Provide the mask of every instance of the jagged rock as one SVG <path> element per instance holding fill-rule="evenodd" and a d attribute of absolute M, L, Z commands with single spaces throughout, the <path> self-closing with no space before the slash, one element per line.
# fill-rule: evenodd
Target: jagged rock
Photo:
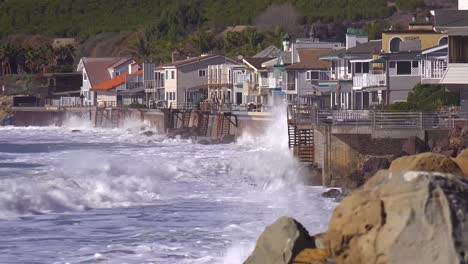
<path fill-rule="evenodd" d="M 422 153 L 429 151 L 429 148 L 425 142 L 418 137 L 413 136 L 413 137 L 408 138 L 408 139 L 404 144 L 402 147 L 402 152 L 406 154 L 407 155 L 414 155 Z"/>
<path fill-rule="evenodd" d="M 302 250 L 309 248 L 315 248 L 315 244 L 314 240 L 303 226 L 294 219 L 289 217 L 282 217 L 266 228 L 259 238 L 253 252 L 250 256 L 243 264 L 289 264 Z"/>
<path fill-rule="evenodd" d="M 340 196 L 341 195 L 341 191 L 338 189 L 331 189 L 323 193 L 322 194 L 321 196 L 325 198 L 336 198 Z"/>
<path fill-rule="evenodd" d="M 393 161 L 390 166 L 389 171 L 393 172 L 408 171 L 418 171 L 435 172 L 450 173 L 456 175 L 461 175 L 463 174 L 459 166 L 453 160 L 446 156 L 440 154 L 432 153 L 424 153 L 412 156 L 407 156 L 399 158 Z"/>
<path fill-rule="evenodd" d="M 465 176 L 468 176 L 468 149 L 466 149 L 460 153 L 454 160 L 463 172 Z"/>
<path fill-rule="evenodd" d="M 78 133 L 82 131 L 81 130 L 75 129 L 70 132 L 74 133 Z"/>
<path fill-rule="evenodd" d="M 148 136 L 153 136 L 154 134 L 154 132 L 150 131 L 146 131 L 142 133 L 140 134 L 142 135 L 147 136 L 150 137 Z"/>
<path fill-rule="evenodd" d="M 458 263 L 468 263 L 468 179 L 447 174 L 423 172 L 398 172 L 380 171 L 362 187 L 345 198 L 335 210 L 329 224 L 329 229 L 326 236 L 329 250 L 336 264 L 375 263 L 430 263 L 435 264 Z"/>
<path fill-rule="evenodd" d="M 365 182 L 366 181 L 376 173 L 380 170 L 384 169 L 388 169 L 390 165 L 390 161 L 386 158 L 375 157 L 371 157 L 363 163 L 362 172 L 363 170 Z"/>

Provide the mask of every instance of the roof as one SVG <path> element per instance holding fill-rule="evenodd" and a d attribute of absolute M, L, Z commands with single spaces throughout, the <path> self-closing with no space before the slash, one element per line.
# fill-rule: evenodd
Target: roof
<path fill-rule="evenodd" d="M 246 58 L 242 59 L 248 64 L 258 70 L 261 69 L 262 69 L 262 63 L 272 60 L 272 58 L 258 58 L 248 57 L 250 58 Z"/>
<path fill-rule="evenodd" d="M 326 49 L 300 49 L 298 51 L 300 62 L 296 63 L 293 64 L 285 68 L 290 70 L 301 69 L 319 69 L 330 68 L 332 64 L 328 61 L 320 60 L 320 56 L 326 54 L 330 52 L 330 50 Z"/>
<path fill-rule="evenodd" d="M 183 66 L 187 64 L 198 62 L 218 57 L 223 57 L 231 62 L 233 62 L 238 63 L 233 60 L 227 57 L 220 55 L 204 55 L 196 57 L 195 57 L 177 61 L 173 63 L 161 65 L 162 66 L 157 67 L 157 69 L 161 69 L 163 67 L 176 67 Z"/>
<path fill-rule="evenodd" d="M 109 66 L 108 68 L 115 68 L 129 61 L 129 60 L 133 60 L 130 58 L 123 58 L 118 61 Z"/>
<path fill-rule="evenodd" d="M 278 55 L 281 51 L 282 50 L 273 45 L 272 45 L 257 53 L 257 54 L 252 57 L 255 58 L 274 58 L 278 56 Z"/>
<path fill-rule="evenodd" d="M 339 58 L 343 56 L 346 52 L 346 49 L 344 48 L 340 49 L 338 49 L 320 56 L 321 59 L 330 59 Z"/>
<path fill-rule="evenodd" d="M 417 52 L 405 52 L 389 53 L 385 55 L 389 57 L 387 58 L 390 60 L 416 60 L 418 55 L 420 54 L 420 51 L 415 51 Z"/>
<path fill-rule="evenodd" d="M 468 10 L 436 10 L 435 13 L 435 27 L 468 27 Z"/>
<path fill-rule="evenodd" d="M 93 86 L 99 84 L 110 79 L 109 71 L 108 73 L 107 68 L 117 62 L 123 59 L 122 57 L 113 57 L 99 58 L 84 57 L 82 60 L 83 65 L 86 70 L 87 75 L 92 87 Z"/>
<path fill-rule="evenodd" d="M 405 30 L 388 30 L 381 32 L 384 34 L 441 34 L 433 30 L 422 30 L 424 29 L 416 30 L 412 30 L 409 29 Z"/>
<path fill-rule="evenodd" d="M 374 40 L 376 41 L 371 41 L 364 43 L 361 44 L 347 50 L 345 51 L 346 55 L 363 54 L 365 53 L 370 54 L 374 54 L 379 53 L 382 49 L 382 40 Z"/>
<path fill-rule="evenodd" d="M 122 74 L 117 76 L 111 79 L 98 84 L 94 86 L 92 86 L 91 90 L 94 91 L 105 91 L 110 90 L 116 87 L 125 83 L 126 82 L 126 78 L 128 74 L 129 73 L 124 73 Z M 132 74 L 137 75 L 142 75 L 144 71 L 140 70 Z"/>

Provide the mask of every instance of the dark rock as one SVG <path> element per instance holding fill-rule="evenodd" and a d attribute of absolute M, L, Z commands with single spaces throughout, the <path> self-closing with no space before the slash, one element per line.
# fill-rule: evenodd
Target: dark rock
<path fill-rule="evenodd" d="M 203 140 L 200 140 L 196 143 L 203 145 L 209 145 L 212 143 L 210 141 L 206 139 L 201 139 Z"/>
<path fill-rule="evenodd" d="M 364 180 L 366 181 L 376 173 L 380 170 L 384 169 L 388 169 L 390 166 L 390 161 L 386 158 L 374 157 L 370 157 L 372 158 L 367 159 L 363 164 L 362 170 L 364 175 Z"/>
<path fill-rule="evenodd" d="M 288 264 L 292 262 L 300 252 L 307 248 L 312 249 L 316 247 L 314 238 L 310 236 L 307 230 L 298 222 L 294 219 L 289 217 L 281 217 L 276 221 L 265 229 L 265 230 L 260 236 L 253 252 L 250 256 L 243 264 Z"/>
<path fill-rule="evenodd" d="M 321 196 L 325 198 L 336 198 L 340 196 L 341 195 L 341 191 L 338 189 L 331 189 L 323 193 L 322 194 Z"/>
<path fill-rule="evenodd" d="M 414 136 L 409 138 L 408 139 L 404 144 L 402 147 L 402 152 L 406 153 L 406 155 L 414 155 L 422 153 L 429 151 L 429 147 L 427 145 L 424 141 L 417 137 Z"/>
<path fill-rule="evenodd" d="M 224 135 L 221 139 L 221 143 L 224 144 L 230 144 L 235 142 L 235 136 L 233 135 Z"/>
<path fill-rule="evenodd" d="M 81 130 L 75 129 L 70 132 L 74 133 L 78 133 L 82 131 Z"/>
<path fill-rule="evenodd" d="M 142 133 L 141 134 L 141 135 L 148 136 L 153 136 L 154 134 L 154 132 L 150 131 L 146 131 Z"/>

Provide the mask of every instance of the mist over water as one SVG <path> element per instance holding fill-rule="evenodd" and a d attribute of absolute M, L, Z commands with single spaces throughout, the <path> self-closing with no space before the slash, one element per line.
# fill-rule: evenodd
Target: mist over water
<path fill-rule="evenodd" d="M 187 140 L 168 139 L 161 135 L 143 136 L 140 132 L 150 129 L 140 122 L 128 122 L 123 129 L 98 129 L 81 119 L 70 119 L 61 127 L 0 128 L 0 235 L 0 263 L 238 263 L 242 263 L 251 252 L 259 235 L 266 226 L 282 215 L 289 215 L 299 219 L 312 233 L 324 231 L 335 203 L 320 197 L 323 188 L 303 186 L 303 172 L 287 149 L 286 111 L 281 108 L 274 111 L 274 120 L 264 136 L 243 135 L 237 144 L 208 146 L 194 144 Z"/>

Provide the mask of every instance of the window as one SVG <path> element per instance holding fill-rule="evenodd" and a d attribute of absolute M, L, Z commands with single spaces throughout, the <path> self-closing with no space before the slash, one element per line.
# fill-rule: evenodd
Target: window
<path fill-rule="evenodd" d="M 397 37 L 393 38 L 390 42 L 390 52 L 396 52 L 400 51 L 400 45 L 402 41 L 399 37 Z"/>
<path fill-rule="evenodd" d="M 418 68 L 419 66 L 419 62 L 417 61 L 413 61 L 412 64 L 413 69 L 414 68 Z"/>
<path fill-rule="evenodd" d="M 199 77 L 206 77 L 206 70 L 204 69 L 200 70 L 199 71 Z"/>
<path fill-rule="evenodd" d="M 396 62 L 390 62 L 390 63 L 389 67 L 393 69 L 396 68 Z"/>
<path fill-rule="evenodd" d="M 411 70 L 412 62 L 408 61 L 400 61 L 398 62 L 397 63 L 397 75 L 411 75 Z"/>
<path fill-rule="evenodd" d="M 348 61 L 347 64 L 348 69 L 347 70 L 348 74 L 351 74 L 352 72 L 352 65 L 350 61 Z"/>
<path fill-rule="evenodd" d="M 310 75 L 311 80 L 318 80 L 319 78 L 319 72 L 317 71 L 312 71 L 311 70 Z"/>
<path fill-rule="evenodd" d="M 355 62 L 355 73 L 362 73 L 362 64 L 361 62 L 357 62 L 356 64 Z"/>
<path fill-rule="evenodd" d="M 120 74 L 120 72 L 116 71 L 115 74 L 115 76 L 119 76 Z"/>
<path fill-rule="evenodd" d="M 175 71 L 173 71 L 175 70 L 171 71 L 171 79 L 175 79 Z"/>
<path fill-rule="evenodd" d="M 369 73 L 369 63 L 367 62 L 362 64 L 363 66 L 363 68 L 362 72 L 365 73 Z"/>
<path fill-rule="evenodd" d="M 88 80 L 88 77 L 86 72 L 83 73 L 83 78 L 85 81 Z"/>
<path fill-rule="evenodd" d="M 306 73 L 306 80 L 311 80 L 311 73 L 312 72 L 308 71 Z"/>
<path fill-rule="evenodd" d="M 444 37 L 439 40 L 439 45 L 444 45 L 448 44 L 448 38 L 446 37 Z"/>
<path fill-rule="evenodd" d="M 169 75 L 168 76 L 168 71 L 167 70 L 165 71 L 166 81 L 168 79 Z"/>

